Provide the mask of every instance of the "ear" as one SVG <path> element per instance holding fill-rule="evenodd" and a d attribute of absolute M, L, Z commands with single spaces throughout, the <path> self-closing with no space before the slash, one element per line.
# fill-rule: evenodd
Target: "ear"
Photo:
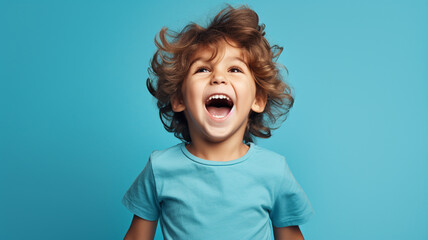
<path fill-rule="evenodd" d="M 267 95 L 265 94 L 257 94 L 255 98 L 251 108 L 253 112 L 262 113 L 264 111 L 267 101 Z"/>
<path fill-rule="evenodd" d="M 185 110 L 185 106 L 184 102 L 182 98 L 176 94 L 172 95 L 174 96 L 171 96 L 170 100 L 173 112 L 181 112 Z"/>

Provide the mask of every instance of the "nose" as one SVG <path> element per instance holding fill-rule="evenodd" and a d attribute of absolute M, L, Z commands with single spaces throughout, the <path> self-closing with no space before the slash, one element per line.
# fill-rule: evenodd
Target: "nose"
<path fill-rule="evenodd" d="M 224 75 L 224 74 L 217 72 L 215 72 L 212 77 L 211 82 L 211 84 L 227 84 L 227 80 L 225 76 Z"/>

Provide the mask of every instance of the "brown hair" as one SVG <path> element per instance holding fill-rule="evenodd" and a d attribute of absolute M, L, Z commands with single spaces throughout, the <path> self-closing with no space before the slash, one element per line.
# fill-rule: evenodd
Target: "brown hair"
<path fill-rule="evenodd" d="M 257 95 L 267 97 L 266 107 L 262 113 L 251 112 L 244 136 L 244 142 L 253 142 L 252 136 L 267 138 L 271 136 L 271 130 L 277 128 L 272 125 L 279 119 L 285 120 L 288 113 L 294 102 L 290 87 L 283 81 L 279 71 L 280 65 L 275 62 L 284 48 L 275 45 L 271 46 L 264 36 L 264 24 L 259 25 L 257 13 L 246 6 L 234 8 L 229 5 L 217 14 L 206 29 L 194 23 L 189 24 L 180 32 L 173 32 L 164 27 L 158 34 L 159 39 L 155 39 L 155 43 L 158 49 L 154 54 L 149 71 L 151 77 L 147 79 L 147 87 L 150 92 L 157 100 L 160 118 L 166 130 L 173 133 L 176 137 L 186 142 L 191 142 L 187 121 L 183 112 L 173 112 L 170 97 L 181 93 L 181 87 L 189 69 L 191 56 L 202 47 L 210 47 L 213 51 L 213 59 L 217 53 L 217 45 L 223 41 L 236 43 L 245 53 L 257 87 Z"/>

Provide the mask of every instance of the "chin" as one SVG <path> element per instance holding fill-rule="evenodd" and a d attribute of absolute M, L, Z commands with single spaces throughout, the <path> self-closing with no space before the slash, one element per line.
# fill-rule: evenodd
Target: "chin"
<path fill-rule="evenodd" d="M 205 136 L 207 140 L 208 141 L 214 143 L 219 143 L 227 140 L 233 137 L 236 132 L 230 131 L 232 130 L 221 132 L 217 131 L 214 131 L 206 132 Z"/>
<path fill-rule="evenodd" d="M 225 141 L 229 137 L 228 135 L 224 135 L 220 134 L 216 133 L 218 134 L 205 134 L 205 139 L 209 142 L 213 143 L 217 143 Z"/>

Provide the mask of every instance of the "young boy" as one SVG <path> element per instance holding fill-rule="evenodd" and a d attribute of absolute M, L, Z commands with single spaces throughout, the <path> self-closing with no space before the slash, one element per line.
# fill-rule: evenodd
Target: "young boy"
<path fill-rule="evenodd" d="M 283 49 L 270 45 L 264 37 L 264 25 L 259 25 L 257 13 L 246 7 L 234 8 L 229 6 L 220 12 L 206 28 L 191 23 L 178 33 L 172 33 L 163 28 L 155 42 L 158 48 L 153 58 L 151 67 L 154 78 L 147 80 L 148 90 L 157 98 L 161 119 L 166 129 L 182 140 L 182 143 L 162 151 L 153 151 L 144 169 L 124 196 L 123 203 L 134 215 L 131 225 L 124 239 L 153 239 L 159 218 L 164 238 L 176 240 L 189 239 L 201 240 L 214 239 L 226 240 L 271 239 L 271 222 L 273 226 L 275 239 L 304 239 L 297 225 L 305 223 L 313 213 L 308 199 L 290 171 L 284 157 L 252 143 L 253 136 L 266 138 L 271 136 L 270 124 L 280 117 L 285 115 L 292 106 L 294 100 L 290 93 L 290 87 L 282 81 L 275 61 Z"/>

